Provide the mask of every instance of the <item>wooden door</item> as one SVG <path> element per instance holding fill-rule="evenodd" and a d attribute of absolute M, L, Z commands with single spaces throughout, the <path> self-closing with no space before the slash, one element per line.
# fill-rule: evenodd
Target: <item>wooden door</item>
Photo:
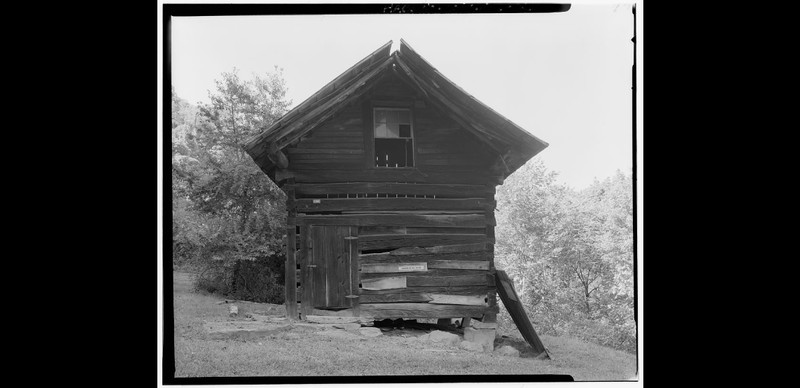
<path fill-rule="evenodd" d="M 319 309 L 336 309 L 353 308 L 357 306 L 358 284 L 358 255 L 356 245 L 357 227 L 334 225 L 310 225 L 309 230 L 310 250 L 309 254 L 310 276 L 309 292 L 305 293 L 306 299 L 310 299 L 309 305 Z M 305 304 L 306 300 L 301 301 Z"/>

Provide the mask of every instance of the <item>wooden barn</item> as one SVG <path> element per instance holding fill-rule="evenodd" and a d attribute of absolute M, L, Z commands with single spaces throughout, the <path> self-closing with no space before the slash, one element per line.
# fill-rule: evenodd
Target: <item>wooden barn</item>
<path fill-rule="evenodd" d="M 244 145 L 246 151 L 263 171 L 287 193 L 288 218 L 286 272 L 286 315 L 291 319 L 303 319 L 317 314 L 381 319 L 412 318 L 472 318 L 480 324 L 495 322 L 498 305 L 494 263 L 495 187 L 548 145 L 480 102 L 443 76 L 403 40 L 393 53 L 391 41 L 364 58 Z"/>

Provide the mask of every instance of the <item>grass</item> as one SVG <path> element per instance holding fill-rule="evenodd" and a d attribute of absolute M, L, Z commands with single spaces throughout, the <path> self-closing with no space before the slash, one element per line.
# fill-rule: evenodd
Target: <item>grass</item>
<path fill-rule="evenodd" d="M 174 276 L 174 333 L 176 377 L 249 376 L 328 376 L 397 375 L 482 375 L 569 374 L 577 381 L 592 381 L 627 380 L 636 378 L 636 359 L 633 355 L 570 338 L 542 336 L 542 341 L 552 353 L 555 360 L 535 360 L 525 351 L 520 358 L 470 352 L 451 346 L 421 342 L 407 332 L 370 338 L 338 329 L 326 330 L 308 326 L 294 325 L 255 336 L 229 337 L 225 339 L 213 339 L 206 329 L 206 323 L 236 321 L 244 318 L 228 318 L 228 304 L 218 304 L 222 299 L 216 296 L 192 292 L 190 275 L 176 272 Z M 257 303 L 238 303 L 240 317 L 248 312 L 271 315 L 283 314 L 282 306 Z M 504 341 L 520 349 L 527 347 L 517 333 L 504 333 L 500 329 L 499 334 L 511 335 Z"/>

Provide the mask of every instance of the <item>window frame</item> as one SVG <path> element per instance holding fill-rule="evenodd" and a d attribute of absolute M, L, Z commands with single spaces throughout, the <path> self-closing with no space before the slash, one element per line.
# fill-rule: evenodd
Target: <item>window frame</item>
<path fill-rule="evenodd" d="M 384 102 L 375 101 L 371 104 L 368 134 L 370 146 L 368 157 L 370 167 L 377 169 L 416 169 L 417 164 L 416 143 L 415 129 L 416 125 L 414 111 L 412 103 Z M 375 145 L 376 139 L 410 139 L 411 143 L 412 165 L 400 167 L 378 166 L 375 160 Z M 407 111 L 409 114 L 410 137 L 399 137 L 395 138 L 385 137 L 375 137 L 376 115 L 377 110 L 392 111 Z"/>

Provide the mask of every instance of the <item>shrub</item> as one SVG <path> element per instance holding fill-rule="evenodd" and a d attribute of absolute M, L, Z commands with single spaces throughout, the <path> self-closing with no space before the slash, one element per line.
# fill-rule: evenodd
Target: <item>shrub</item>
<path fill-rule="evenodd" d="M 237 261 L 233 267 L 232 281 L 231 288 L 228 295 L 235 299 L 266 303 L 280 304 L 284 302 L 284 261 L 270 257 L 264 257 L 251 261 L 241 260 Z"/>
<path fill-rule="evenodd" d="M 196 291 L 202 291 L 210 293 L 215 293 L 233 299 L 264 303 L 282 304 L 284 300 L 284 262 L 280 256 L 265 256 L 252 260 L 225 260 L 221 259 L 211 260 L 207 267 L 197 276 L 194 286 Z"/>

